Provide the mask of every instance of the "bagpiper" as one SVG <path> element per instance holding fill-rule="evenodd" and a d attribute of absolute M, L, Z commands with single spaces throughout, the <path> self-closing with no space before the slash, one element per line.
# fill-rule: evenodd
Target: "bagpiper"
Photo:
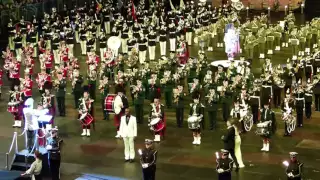
<path fill-rule="evenodd" d="M 23 101 L 22 94 L 19 89 L 20 83 L 20 81 L 15 81 L 14 83 L 14 87 L 12 91 L 8 91 L 10 92 L 9 98 L 8 109 L 7 109 L 14 117 L 14 122 L 13 127 L 16 127 L 21 128 L 22 122 L 21 124 L 22 116 L 22 108 L 21 106 Z"/>

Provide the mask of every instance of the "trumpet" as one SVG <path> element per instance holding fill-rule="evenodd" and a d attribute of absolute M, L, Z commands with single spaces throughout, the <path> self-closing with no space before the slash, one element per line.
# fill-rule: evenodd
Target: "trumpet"
<path fill-rule="evenodd" d="M 53 83 L 55 89 L 58 89 L 60 84 L 60 80 L 59 79 L 55 79 Z"/>

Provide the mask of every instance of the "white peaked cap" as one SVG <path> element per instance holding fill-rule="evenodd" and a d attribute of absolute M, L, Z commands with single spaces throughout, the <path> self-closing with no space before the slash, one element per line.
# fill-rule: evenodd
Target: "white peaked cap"
<path fill-rule="evenodd" d="M 29 98 L 25 101 L 24 105 L 26 106 L 30 106 L 28 107 L 33 108 L 34 101 L 33 98 Z"/>

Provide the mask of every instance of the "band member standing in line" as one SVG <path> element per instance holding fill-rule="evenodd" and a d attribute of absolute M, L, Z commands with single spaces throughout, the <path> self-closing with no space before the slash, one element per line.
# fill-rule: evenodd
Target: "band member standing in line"
<path fill-rule="evenodd" d="M 290 162 L 289 160 L 288 165 L 286 171 L 287 179 L 290 180 L 301 180 L 302 178 L 302 171 L 303 163 L 297 160 L 297 157 L 298 153 L 294 152 L 290 152 Z"/>
<path fill-rule="evenodd" d="M 276 128 L 276 124 L 275 115 L 273 111 L 269 108 L 269 102 L 265 102 L 261 114 L 260 121 L 263 123 L 268 121 L 269 123 L 269 125 L 267 127 L 267 133 L 266 133 L 263 135 L 261 135 L 263 139 L 263 148 L 260 150 L 268 152 L 269 150 L 271 137 L 274 132 L 275 134 Z"/>
<path fill-rule="evenodd" d="M 183 127 L 184 113 L 184 105 L 185 93 L 183 93 L 183 86 L 178 85 L 180 86 L 176 87 L 178 88 L 173 90 L 173 101 L 176 107 L 176 119 L 177 125 L 179 128 Z"/>
<path fill-rule="evenodd" d="M 123 92 L 124 91 L 124 87 L 122 90 L 122 88 L 118 88 L 116 87 L 117 96 L 118 95 L 120 96 L 122 101 L 122 105 L 120 113 L 115 115 L 114 118 L 115 123 L 117 132 L 116 138 L 121 138 L 120 131 L 119 132 L 121 118 L 125 113 L 125 109 L 129 107 L 128 99 L 127 98 Z"/>
<path fill-rule="evenodd" d="M 145 89 L 142 84 L 141 80 L 137 80 L 137 85 L 133 87 L 134 101 L 136 115 L 137 121 L 139 124 L 143 124 L 143 118 L 144 112 L 143 107 L 145 96 Z"/>
<path fill-rule="evenodd" d="M 14 117 L 14 125 L 11 127 L 14 127 L 21 128 L 22 122 L 21 123 L 22 117 L 22 112 L 21 103 L 23 102 L 22 95 L 22 94 L 19 89 L 20 83 L 20 81 L 15 81 L 14 87 L 13 91 L 9 91 L 10 93 L 8 107 L 8 112 L 12 113 L 12 114 Z"/>
<path fill-rule="evenodd" d="M 141 151 L 139 149 L 140 156 L 141 154 L 140 161 L 140 162 L 142 166 L 143 176 L 143 180 L 155 180 L 156 167 L 157 157 L 158 151 L 153 148 L 153 141 L 148 139 L 146 139 L 145 142 L 145 149 Z"/>
<path fill-rule="evenodd" d="M 301 80 L 299 80 L 297 86 L 298 86 L 293 92 L 293 93 L 295 97 L 295 106 L 296 110 L 297 124 L 298 127 L 302 127 L 303 125 L 303 112 L 305 104 L 305 100 L 304 96 L 305 94 L 301 84 Z"/>
<path fill-rule="evenodd" d="M 88 86 L 84 86 L 83 89 L 83 97 L 79 99 L 79 119 L 82 125 L 83 132 L 82 132 L 81 136 L 88 136 L 88 138 L 91 134 L 90 133 L 91 124 L 94 123 L 93 110 L 93 104 L 94 100 L 90 98 L 89 92 L 89 88 Z"/>
<path fill-rule="evenodd" d="M 219 96 L 220 95 L 216 94 L 215 89 L 211 88 L 210 90 L 209 88 L 209 94 L 206 96 L 207 102 L 206 108 L 208 113 L 208 117 L 210 124 L 210 130 L 214 130 L 213 129 L 217 130 L 217 113 L 219 105 Z"/>
<path fill-rule="evenodd" d="M 124 143 L 124 148 L 125 162 L 129 162 L 127 161 L 133 162 L 135 157 L 134 140 L 137 136 L 137 124 L 136 117 L 135 117 L 130 114 L 130 110 L 131 109 L 127 108 L 125 110 L 125 115 L 121 117 L 120 128 L 119 127 L 120 135 L 123 139 Z"/>
<path fill-rule="evenodd" d="M 224 149 L 222 149 L 221 152 L 222 155 L 221 158 L 217 158 L 216 163 L 217 161 L 217 165 L 216 169 L 218 173 L 218 180 L 231 180 L 231 173 L 234 161 L 228 157 L 229 155 L 229 151 Z"/>
<path fill-rule="evenodd" d="M 313 83 L 312 85 L 310 78 L 309 80 L 308 78 L 307 83 L 304 96 L 305 100 L 305 114 L 307 119 L 311 119 L 312 111 L 312 106 L 313 90 Z"/>
<path fill-rule="evenodd" d="M 102 79 L 101 81 L 100 79 L 99 90 L 101 94 L 101 102 L 103 115 L 104 119 L 102 120 L 109 120 L 109 115 L 108 111 L 105 110 L 105 106 L 104 101 L 108 94 L 109 94 L 110 86 L 108 79 L 108 76 L 104 75 L 103 74 Z"/>
<path fill-rule="evenodd" d="M 81 76 L 78 69 L 75 69 L 73 73 L 72 80 L 72 86 L 75 104 L 75 108 L 78 109 L 79 107 L 79 98 L 80 100 L 82 93 L 83 95 L 82 82 L 83 84 L 83 79 L 82 74 Z"/>
<path fill-rule="evenodd" d="M 63 78 L 62 72 L 58 72 L 57 76 L 57 80 L 53 82 L 55 83 L 54 84 L 56 92 L 56 97 L 58 106 L 58 110 L 60 114 L 60 116 L 63 116 L 63 118 L 66 114 L 65 107 L 65 103 L 66 85 L 66 79 Z"/>
<path fill-rule="evenodd" d="M 201 124 L 204 118 L 203 112 L 204 106 L 200 103 L 199 102 L 199 96 L 194 96 L 193 99 L 194 103 L 190 104 L 191 108 L 190 107 L 189 117 L 188 121 L 189 129 L 191 129 L 193 133 L 194 140 L 193 140 L 192 144 L 196 145 L 200 145 L 201 143 Z M 190 118 L 196 118 L 191 121 L 189 121 Z"/>

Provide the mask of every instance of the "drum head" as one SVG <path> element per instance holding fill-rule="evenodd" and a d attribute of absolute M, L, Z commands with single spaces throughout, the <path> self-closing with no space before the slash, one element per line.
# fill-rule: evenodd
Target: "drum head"
<path fill-rule="evenodd" d="M 150 125 L 154 125 L 158 123 L 160 120 L 160 118 L 155 118 L 151 120 Z"/>
<path fill-rule="evenodd" d="M 188 118 L 188 122 L 191 123 L 192 123 L 196 122 L 198 118 L 196 116 L 192 116 Z"/>
<path fill-rule="evenodd" d="M 120 113 L 122 108 L 123 104 L 121 97 L 119 95 L 115 96 L 115 98 L 113 104 L 113 108 L 115 113 L 118 114 Z"/>

